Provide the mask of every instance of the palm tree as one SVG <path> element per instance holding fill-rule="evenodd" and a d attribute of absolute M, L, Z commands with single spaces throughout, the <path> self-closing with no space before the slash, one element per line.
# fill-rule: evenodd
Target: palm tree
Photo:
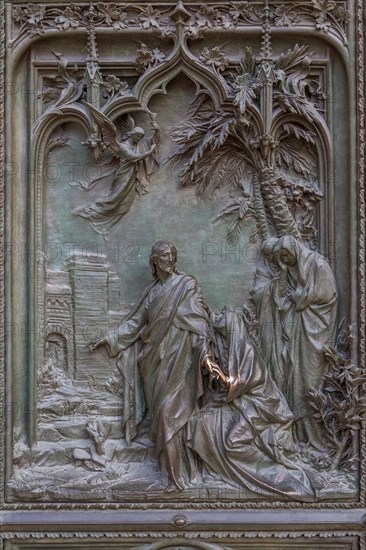
<path fill-rule="evenodd" d="M 219 194 L 225 197 L 232 196 L 231 201 L 216 214 L 213 223 L 227 217 L 231 220 L 227 234 L 229 241 L 236 242 L 247 219 L 254 216 L 257 222 L 257 233 L 262 241 L 272 232 L 279 236 L 287 234 L 310 241 L 314 238 L 313 209 L 322 196 L 314 177 L 316 170 L 316 123 L 325 123 L 320 109 L 313 103 L 314 97 L 323 98 L 317 82 L 309 78 L 312 57 L 307 46 L 297 45 L 274 61 L 270 52 L 270 44 L 267 33 L 260 60 L 256 59 L 249 47 L 235 74 L 227 74 L 227 81 L 232 92 L 230 105 L 216 111 L 212 102 L 207 96 L 199 96 L 192 105 L 187 118 L 171 131 L 171 137 L 178 145 L 170 158 L 183 167 L 180 176 L 182 185 L 195 185 L 199 193 L 205 193 L 213 197 Z"/>

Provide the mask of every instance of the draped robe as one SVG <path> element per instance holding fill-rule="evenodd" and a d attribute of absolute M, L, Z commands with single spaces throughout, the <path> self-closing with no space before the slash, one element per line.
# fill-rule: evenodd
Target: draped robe
<path fill-rule="evenodd" d="M 281 302 L 279 292 L 279 278 L 278 270 L 276 270 L 269 265 L 267 268 L 263 267 L 257 269 L 254 282 L 254 286 L 251 292 L 252 300 L 256 303 L 257 316 L 259 323 L 259 331 L 261 346 L 261 354 L 274 380 L 280 389 L 284 390 L 287 380 L 287 374 L 284 361 L 282 354 L 283 346 L 283 342 L 282 321 L 280 312 L 281 306 Z"/>
<path fill-rule="evenodd" d="M 188 444 L 204 462 L 207 466 L 229 484 L 234 482 L 255 494 L 274 499 L 283 498 L 288 500 L 315 501 L 313 482 L 304 465 L 296 456 L 296 449 L 292 434 L 293 416 L 283 395 L 278 389 L 255 346 L 247 339 L 245 326 L 242 317 L 235 311 L 225 310 L 214 326 L 221 365 L 231 379 L 229 391 L 224 402 L 212 402 L 190 418 L 188 430 Z"/>
<path fill-rule="evenodd" d="M 155 444 L 157 455 L 162 469 L 166 471 L 168 478 L 180 488 L 184 488 L 195 475 L 195 464 L 192 453 L 186 445 L 185 431 L 188 420 L 196 409 L 198 400 L 203 392 L 201 365 L 204 357 L 209 351 L 212 337 L 208 315 L 195 279 L 185 274 L 174 273 L 163 285 L 157 280 L 145 290 L 139 302 L 117 329 L 108 333 L 108 347 L 111 357 L 120 354 L 121 369 L 123 370 L 123 352 L 139 339 L 140 349 L 137 359 L 147 406 L 151 417 L 150 435 Z"/>
<path fill-rule="evenodd" d="M 88 190 L 93 188 L 97 183 L 106 182 L 110 185 L 109 192 L 99 200 L 84 207 L 78 208 L 74 213 L 90 221 L 97 232 L 107 236 L 119 221 L 130 209 L 132 205 L 137 191 L 139 187 L 143 187 L 148 181 L 149 177 L 156 171 L 158 164 L 155 156 L 153 155 L 142 160 L 137 160 L 141 154 L 145 153 L 149 148 L 147 142 L 143 141 L 136 144 L 128 140 L 119 144 L 120 152 L 118 169 L 108 171 L 88 184 L 81 182 L 74 182 L 83 188 Z"/>
<path fill-rule="evenodd" d="M 311 389 L 318 389 L 325 371 L 326 365 L 324 354 L 324 346 L 335 346 L 337 326 L 337 292 L 336 283 L 330 265 L 324 257 L 309 249 L 293 237 L 285 237 L 279 240 L 276 249 L 288 251 L 295 259 L 295 265 L 288 266 L 285 293 L 279 291 L 279 277 L 257 277 L 253 297 L 257 306 L 257 313 L 261 327 L 261 344 L 267 355 L 268 363 L 275 381 L 283 392 L 295 416 L 296 421 L 294 427 L 297 439 L 302 442 L 310 443 L 319 450 L 325 450 L 323 437 L 319 425 L 313 417 L 314 413 L 309 404 L 306 396 Z"/>
<path fill-rule="evenodd" d="M 288 238 L 284 243 L 284 248 L 296 257 L 296 265 L 289 267 L 287 281 L 288 286 L 287 291 L 290 297 L 284 300 L 282 308 L 282 321 L 285 343 L 283 354 L 288 374 L 285 394 L 290 406 L 293 410 L 297 419 L 295 426 L 297 436 L 300 441 L 310 442 L 320 450 L 324 449 L 324 441 L 319 424 L 313 417 L 314 412 L 309 405 L 306 397 L 310 389 L 318 389 L 326 368 L 326 363 L 324 353 L 324 346 L 335 346 L 337 326 L 337 310 L 338 304 L 336 283 L 329 264 L 323 256 L 307 248 L 293 238 Z"/>

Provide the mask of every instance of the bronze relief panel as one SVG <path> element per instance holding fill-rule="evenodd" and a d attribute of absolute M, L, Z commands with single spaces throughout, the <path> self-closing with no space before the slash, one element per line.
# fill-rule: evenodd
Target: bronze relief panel
<path fill-rule="evenodd" d="M 362 2 L 311 0 L 298 2 L 169 3 L 11 3 L 4 5 L 6 78 L 5 113 L 6 176 L 4 241 L 5 295 L 5 449 L 4 506 L 7 510 L 98 509 L 219 509 L 359 510 L 364 507 L 364 372 L 363 49 Z M 209 542 L 201 548 L 251 547 L 248 541 Z M 148 542 L 120 547 L 164 548 Z M 298 547 L 311 548 L 305 539 Z"/>

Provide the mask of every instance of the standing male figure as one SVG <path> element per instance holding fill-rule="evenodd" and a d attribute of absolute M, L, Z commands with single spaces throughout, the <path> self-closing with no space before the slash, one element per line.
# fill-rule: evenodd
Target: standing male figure
<path fill-rule="evenodd" d="M 208 312 L 203 300 L 201 292 L 194 278 L 178 271 L 176 267 L 177 255 L 176 247 L 171 242 L 159 241 L 153 245 L 150 257 L 150 265 L 155 281 L 146 288 L 137 304 L 115 331 L 111 330 L 106 336 L 89 343 L 91 351 L 102 345 L 106 346 L 111 357 L 119 355 L 120 367 L 123 372 L 123 351 L 139 340 L 141 344 L 137 359 L 146 402 L 151 416 L 150 436 L 155 443 L 158 459 L 162 470 L 166 470 L 170 482 L 165 491 L 181 490 L 195 477 L 195 458 L 186 444 L 186 433 L 187 423 L 195 410 L 199 399 L 203 392 L 202 367 L 224 378 L 220 370 L 212 361 L 211 347 L 213 339 Z"/>

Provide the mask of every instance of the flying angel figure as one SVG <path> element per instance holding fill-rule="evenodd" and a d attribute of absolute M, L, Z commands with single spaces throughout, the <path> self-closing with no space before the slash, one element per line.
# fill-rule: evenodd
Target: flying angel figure
<path fill-rule="evenodd" d="M 137 193 L 141 195 L 147 193 L 146 185 L 149 181 L 149 177 L 156 171 L 159 165 L 158 159 L 154 153 L 160 138 L 159 128 L 151 112 L 152 120 L 152 129 L 154 130 L 153 143 L 143 140 L 145 133 L 144 129 L 135 125 L 134 119 L 129 115 L 126 122 L 119 125 L 124 136 L 118 141 L 118 130 L 114 123 L 105 115 L 88 103 L 88 108 L 101 131 L 104 145 L 119 162 L 118 167 L 108 171 L 88 183 L 79 181 L 69 183 L 73 185 L 77 185 L 88 191 L 103 181 L 109 185 L 109 192 L 99 200 L 84 207 L 76 209 L 73 213 L 90 221 L 95 231 L 106 236 L 113 230 L 118 222 L 130 209 Z"/>

